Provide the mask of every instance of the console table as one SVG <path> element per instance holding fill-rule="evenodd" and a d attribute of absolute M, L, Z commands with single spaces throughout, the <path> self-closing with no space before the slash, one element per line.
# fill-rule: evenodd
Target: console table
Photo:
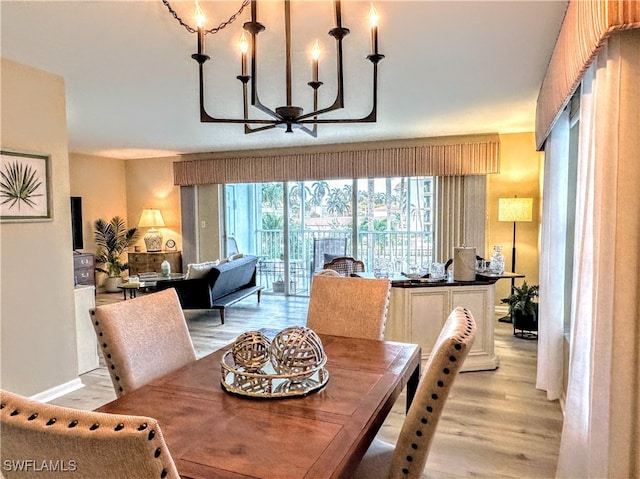
<path fill-rule="evenodd" d="M 182 272 L 182 260 L 180 251 L 170 251 L 165 252 L 128 252 L 129 276 L 138 275 L 141 273 L 154 272 L 161 273 L 161 265 L 165 260 L 168 261 L 171 267 L 171 273 L 178 273 Z"/>

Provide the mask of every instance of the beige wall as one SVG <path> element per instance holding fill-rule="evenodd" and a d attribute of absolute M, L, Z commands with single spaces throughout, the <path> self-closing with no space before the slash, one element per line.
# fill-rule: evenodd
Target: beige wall
<path fill-rule="evenodd" d="M 3 223 L 0 227 L 0 268 L 1 272 L 0 293 L 0 387 L 23 395 L 33 395 L 77 380 L 77 366 L 73 267 L 69 197 L 70 193 L 64 81 L 61 77 L 3 59 L 1 63 L 1 133 L 3 149 L 50 155 L 53 221 L 25 223 Z"/>
<path fill-rule="evenodd" d="M 173 162 L 178 160 L 178 157 L 158 158 L 125 161 L 126 179 L 127 214 L 131 221 L 132 226 L 136 226 L 143 209 L 148 208 L 156 208 L 160 210 L 165 223 L 165 228 L 160 229 L 163 236 L 163 242 L 172 238 L 176 243 L 178 251 L 182 249 L 180 199 L 180 187 L 173 184 Z M 144 243 L 142 236 L 138 243 L 141 247 L 141 251 L 145 251 Z M 146 234 L 146 227 L 141 233 Z"/>
<path fill-rule="evenodd" d="M 108 221 L 115 216 L 123 217 L 129 226 L 133 226 L 127 217 L 127 206 L 125 162 L 117 159 L 70 153 L 69 158 L 70 182 L 71 196 L 82 196 L 83 231 L 84 248 L 80 251 L 94 254 L 96 249 L 94 240 L 93 225 L 96 219 L 101 218 Z"/>
<path fill-rule="evenodd" d="M 516 223 L 516 272 L 527 275 L 525 279 L 529 284 L 538 284 L 539 240 L 541 213 L 541 202 L 539 176 L 541 173 L 542 153 L 535 151 L 534 133 L 500 134 L 501 147 L 500 174 L 488 175 L 487 206 L 488 223 L 487 232 L 487 258 L 491 257 L 493 245 L 502 245 L 507 265 L 506 270 L 511 271 L 513 223 L 498 222 L 498 199 L 502 197 L 532 197 L 534 201 L 533 215 L 534 221 L 529 223 Z M 507 296 L 510 291 L 510 280 L 499 280 L 496 285 L 496 303 L 500 305 L 500 299 Z M 515 284 L 520 285 L 522 280 L 518 279 Z"/>

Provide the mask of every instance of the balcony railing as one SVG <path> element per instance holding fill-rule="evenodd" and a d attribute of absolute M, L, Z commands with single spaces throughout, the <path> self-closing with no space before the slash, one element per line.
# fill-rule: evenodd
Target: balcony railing
<path fill-rule="evenodd" d="M 376 266 L 382 265 L 392 271 L 407 271 L 411 265 L 421 266 L 432 261 L 433 255 L 433 241 L 431 232 L 379 231 L 358 233 L 356 249 L 352 243 L 352 234 L 350 230 L 289 230 L 288 256 L 285 255 L 284 234 L 282 230 L 255 230 L 257 251 L 253 252 L 260 258 L 258 273 L 258 281 L 269 292 L 281 293 L 288 290 L 289 294 L 308 295 L 312 268 L 314 238 L 347 238 L 347 254 L 363 261 L 368 272 Z M 284 286 L 288 278 L 288 289 Z M 288 274 L 284 274 L 288 264 Z"/>

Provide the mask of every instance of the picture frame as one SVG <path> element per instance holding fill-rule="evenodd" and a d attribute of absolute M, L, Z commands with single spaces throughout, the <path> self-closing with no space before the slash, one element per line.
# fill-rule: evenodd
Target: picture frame
<path fill-rule="evenodd" d="M 10 151 L 2 149 L 0 153 L 0 222 L 21 222 L 52 221 L 52 206 L 50 181 L 50 155 L 44 155 Z"/>

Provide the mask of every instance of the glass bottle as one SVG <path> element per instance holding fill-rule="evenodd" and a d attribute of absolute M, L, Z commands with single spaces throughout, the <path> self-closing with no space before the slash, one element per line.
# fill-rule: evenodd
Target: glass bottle
<path fill-rule="evenodd" d="M 503 274 L 505 270 L 505 259 L 501 252 L 503 246 L 497 245 L 493 247 L 493 254 L 490 260 L 489 268 L 492 274 Z"/>

